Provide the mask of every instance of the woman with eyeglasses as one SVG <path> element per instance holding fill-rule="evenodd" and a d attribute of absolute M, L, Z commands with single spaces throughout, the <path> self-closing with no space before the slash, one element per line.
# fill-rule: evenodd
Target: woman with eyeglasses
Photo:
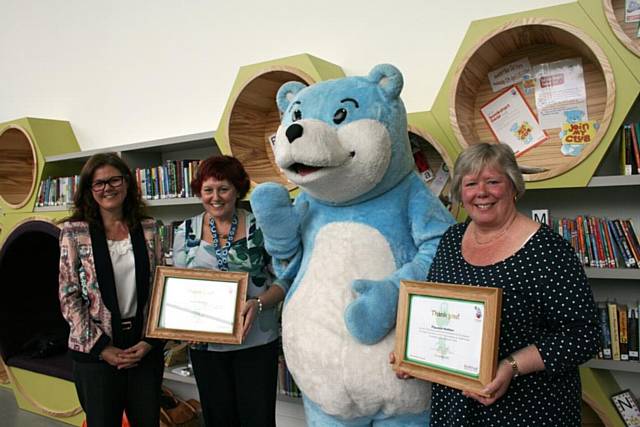
<path fill-rule="evenodd" d="M 161 260 L 155 221 L 145 215 L 136 180 L 127 165 L 114 153 L 93 155 L 83 167 L 75 194 L 72 213 L 64 222 L 60 238 L 59 294 L 62 313 L 70 326 L 69 347 L 73 363 L 73 375 L 78 396 L 90 427 L 113 427 L 121 425 L 124 410 L 132 426 L 157 427 L 159 423 L 160 391 L 163 371 L 162 342 L 143 338 L 150 287 L 155 267 Z"/>

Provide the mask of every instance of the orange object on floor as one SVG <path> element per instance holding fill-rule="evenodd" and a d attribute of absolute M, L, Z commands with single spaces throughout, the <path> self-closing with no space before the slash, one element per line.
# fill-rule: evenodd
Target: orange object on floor
<path fill-rule="evenodd" d="M 127 417 L 125 412 L 123 412 L 122 425 L 122 427 L 130 427 L 130 425 Z M 82 427 L 88 427 L 86 419 L 85 419 L 82 424 Z"/>

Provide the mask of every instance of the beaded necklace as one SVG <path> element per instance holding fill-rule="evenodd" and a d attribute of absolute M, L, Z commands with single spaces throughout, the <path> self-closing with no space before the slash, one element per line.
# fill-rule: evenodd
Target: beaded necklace
<path fill-rule="evenodd" d="M 216 227 L 214 218 L 210 218 L 209 223 L 212 236 L 215 253 L 218 269 L 220 271 L 228 271 L 228 254 L 237 230 L 238 218 L 235 212 L 234 212 L 226 243 L 223 248 L 220 245 L 220 239 Z"/>

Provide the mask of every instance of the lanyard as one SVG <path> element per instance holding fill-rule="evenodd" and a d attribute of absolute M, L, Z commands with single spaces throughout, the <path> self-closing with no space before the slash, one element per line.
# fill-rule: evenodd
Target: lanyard
<path fill-rule="evenodd" d="M 234 212 L 226 244 L 220 248 L 220 240 L 216 229 L 215 220 L 211 217 L 209 223 L 213 239 L 213 243 L 219 271 L 229 271 L 228 262 L 228 254 L 237 230 L 238 220 L 236 213 Z"/>

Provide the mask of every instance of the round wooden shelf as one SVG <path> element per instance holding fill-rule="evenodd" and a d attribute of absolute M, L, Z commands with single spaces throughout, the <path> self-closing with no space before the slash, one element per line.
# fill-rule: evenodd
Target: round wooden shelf
<path fill-rule="evenodd" d="M 625 0 L 603 0 L 602 4 L 605 15 L 613 32 L 620 41 L 625 47 L 636 55 L 640 57 L 640 38 L 636 37 L 638 26 L 638 22 L 626 23 L 625 20 Z"/>
<path fill-rule="evenodd" d="M 444 163 L 448 169 L 449 175 L 449 179 L 439 196 L 439 198 L 442 202 L 450 211 L 454 217 L 457 216 L 460 207 L 459 203 L 453 203 L 450 192 L 451 188 L 451 181 L 454 163 L 446 151 L 441 146 L 433 136 L 426 131 L 413 126 L 409 126 L 409 138 L 413 149 L 418 148 L 424 155 L 431 170 L 435 174 L 439 171 Z"/>
<path fill-rule="evenodd" d="M 276 132 L 280 124 L 280 114 L 276 104 L 276 94 L 280 87 L 288 81 L 298 81 L 308 85 L 314 83 L 313 79 L 307 74 L 293 67 L 281 66 L 283 67 L 272 67 L 259 73 L 247 82 L 233 101 L 228 126 L 228 139 L 232 154 L 243 163 L 252 181 L 256 183 L 271 181 L 283 184 L 290 190 L 295 189 L 294 185 L 288 181 L 275 162 L 270 139 Z"/>
<path fill-rule="evenodd" d="M 27 132 L 18 126 L 11 125 L 0 131 L 0 148 L 2 152 L 0 159 L 0 199 L 4 202 L 11 208 L 18 209 L 26 205 L 32 195 L 35 188 L 36 181 L 37 161 L 36 153 L 32 142 Z"/>
<path fill-rule="evenodd" d="M 460 144 L 464 147 L 480 142 L 497 143 L 480 112 L 482 106 L 499 94 L 493 92 L 487 75 L 490 71 L 527 57 L 531 66 L 566 59 L 579 57 L 582 61 L 587 98 L 587 109 L 588 119 L 597 121 L 599 127 L 594 141 L 586 145 L 581 154 L 574 157 L 561 155 L 560 128 L 545 129 L 550 139 L 517 157 L 519 165 L 533 168 L 530 173 L 524 175 L 526 181 L 537 181 L 561 175 L 577 165 L 595 150 L 605 134 L 611 120 L 615 104 L 615 84 L 610 64 L 600 46 L 581 30 L 562 22 L 538 18 L 529 18 L 508 23 L 480 40 L 463 60 L 453 79 L 449 113 L 452 129 Z M 525 95 L 528 104 L 537 115 L 535 94 Z"/>

